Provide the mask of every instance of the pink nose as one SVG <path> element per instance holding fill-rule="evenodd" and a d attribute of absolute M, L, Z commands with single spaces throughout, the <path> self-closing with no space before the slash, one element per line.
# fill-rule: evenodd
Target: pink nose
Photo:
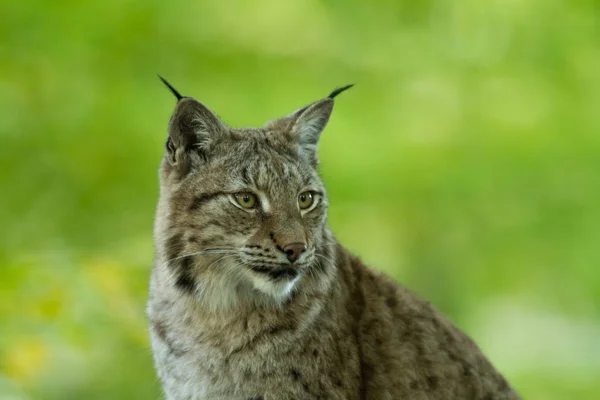
<path fill-rule="evenodd" d="M 307 248 L 306 244 L 302 243 L 292 243 L 283 247 L 283 252 L 286 253 L 287 257 L 290 262 L 295 262 L 300 256 Z"/>

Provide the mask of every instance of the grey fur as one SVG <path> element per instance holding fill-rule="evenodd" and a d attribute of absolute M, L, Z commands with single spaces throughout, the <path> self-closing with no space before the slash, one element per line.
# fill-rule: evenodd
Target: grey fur
<path fill-rule="evenodd" d="M 337 243 L 327 225 L 327 193 L 316 171 L 316 144 L 333 110 L 333 98 L 323 99 L 261 128 L 231 129 L 198 100 L 184 97 L 179 100 L 169 124 L 169 142 L 160 169 L 160 195 L 155 224 L 156 263 L 152 273 L 147 311 L 156 367 L 168 399 L 262 400 L 311 399 L 515 399 L 519 397 L 469 338 L 429 304 L 390 279 L 371 270 Z M 290 243 L 306 244 L 306 250 L 292 264 L 283 250 Z M 246 208 L 238 201 L 246 192 L 256 195 L 256 208 Z M 298 195 L 309 192 L 316 200 L 306 209 L 299 208 Z"/>

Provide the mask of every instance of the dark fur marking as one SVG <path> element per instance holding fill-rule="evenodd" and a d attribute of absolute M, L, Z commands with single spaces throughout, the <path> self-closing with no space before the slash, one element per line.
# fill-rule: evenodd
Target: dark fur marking
<path fill-rule="evenodd" d="M 209 193 L 196 196 L 189 207 L 190 212 L 198 209 L 208 202 L 219 196 L 226 195 L 226 193 L 222 192 L 218 192 L 214 193 Z"/>
<path fill-rule="evenodd" d="M 291 279 L 295 278 L 298 274 L 297 269 L 289 267 L 275 268 L 270 268 L 263 266 L 254 266 L 250 268 L 256 272 L 266 274 L 270 277 L 275 280 L 290 278 Z"/>
<path fill-rule="evenodd" d="M 448 356 L 451 361 L 455 362 L 459 361 L 458 357 L 453 353 L 451 352 L 447 352 Z"/>
<path fill-rule="evenodd" d="M 422 344 L 422 343 L 417 342 L 419 343 L 416 343 L 417 354 L 421 357 L 425 354 L 424 348 Z"/>
<path fill-rule="evenodd" d="M 394 295 L 390 296 L 386 299 L 386 303 L 388 307 L 393 308 L 395 308 L 397 305 L 397 299 L 395 296 L 395 292 Z"/>
<path fill-rule="evenodd" d="M 301 375 L 296 369 L 292 368 L 290 371 L 290 375 L 291 375 L 294 381 L 296 381 L 300 380 L 302 376 Z"/>
<path fill-rule="evenodd" d="M 269 136 L 264 135 L 263 140 L 264 144 L 268 147 L 271 147 L 272 145 L 271 141 L 269 137 Z"/>
<path fill-rule="evenodd" d="M 264 397 L 261 395 L 260 395 L 247 399 L 250 400 L 264 400 Z"/>
<path fill-rule="evenodd" d="M 227 229 L 227 233 L 231 233 L 230 226 L 226 224 L 222 221 L 217 219 L 214 219 L 209 221 L 205 224 L 208 226 L 212 226 L 211 225 L 217 226 L 221 228 Z"/>
<path fill-rule="evenodd" d="M 307 105 L 300 109 L 295 112 L 295 115 L 298 117 L 307 110 L 310 105 Z"/>
<path fill-rule="evenodd" d="M 365 400 L 369 399 L 367 389 L 367 383 L 371 381 L 374 374 L 373 368 L 368 364 L 364 362 L 361 354 L 361 363 L 360 368 L 361 366 L 360 379 L 360 398 Z"/>
<path fill-rule="evenodd" d="M 269 274 L 270 277 L 275 280 L 284 279 L 291 279 L 295 278 L 298 274 L 297 270 L 293 268 L 282 268 L 280 269 L 272 270 Z"/>
<path fill-rule="evenodd" d="M 427 382 L 430 390 L 435 390 L 438 386 L 438 378 L 434 376 L 427 376 Z"/>
<path fill-rule="evenodd" d="M 414 390 L 418 388 L 419 384 L 418 385 L 418 381 L 415 380 L 410 383 L 410 388 Z"/>
<path fill-rule="evenodd" d="M 251 185 L 252 183 L 251 178 L 250 180 L 249 172 L 247 167 L 244 167 L 241 172 L 242 177 L 242 181 L 247 185 Z"/>
<path fill-rule="evenodd" d="M 220 242 L 225 241 L 225 237 L 222 235 L 214 235 L 211 239 L 213 240 L 209 241 L 212 243 L 222 241 Z"/>
<path fill-rule="evenodd" d="M 454 337 L 446 330 L 444 332 L 444 339 L 450 344 L 454 344 L 456 341 Z"/>
<path fill-rule="evenodd" d="M 309 386 L 308 386 L 307 382 L 302 381 L 302 385 L 305 392 L 310 393 L 311 393 L 310 390 Z"/>
<path fill-rule="evenodd" d="M 166 341 L 166 328 L 162 322 L 155 320 L 152 321 L 152 326 L 154 330 L 157 335 L 161 340 Z"/>
<path fill-rule="evenodd" d="M 314 349 L 313 352 L 313 356 L 316 357 L 317 357 L 319 353 L 318 350 L 319 349 Z"/>
<path fill-rule="evenodd" d="M 190 277 L 186 276 L 182 276 L 178 278 L 176 282 L 176 286 L 180 289 L 185 292 L 192 293 L 195 289 L 195 283 Z"/>
<path fill-rule="evenodd" d="M 271 335 L 275 335 L 283 331 L 286 331 L 295 329 L 295 326 L 290 324 L 286 324 L 288 325 L 282 325 L 271 327 L 266 333 Z"/>
<path fill-rule="evenodd" d="M 174 260 L 176 258 L 180 255 L 183 249 L 182 240 L 184 234 L 177 233 L 167 239 L 166 246 L 166 256 L 168 261 Z"/>
<path fill-rule="evenodd" d="M 192 261 L 190 257 L 180 260 L 178 271 L 179 275 L 175 283 L 178 288 L 185 292 L 192 293 L 195 289 L 195 282 L 192 276 Z"/>
<path fill-rule="evenodd" d="M 261 374 L 261 378 L 264 379 L 269 378 L 274 376 L 276 374 L 272 371 L 266 371 Z"/>
<path fill-rule="evenodd" d="M 473 370 L 467 363 L 463 363 L 463 376 L 473 376 Z"/>

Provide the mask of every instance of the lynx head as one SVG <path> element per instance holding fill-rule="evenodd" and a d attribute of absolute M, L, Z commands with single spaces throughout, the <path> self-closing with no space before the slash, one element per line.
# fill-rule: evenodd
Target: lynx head
<path fill-rule="evenodd" d="M 162 268 L 165 277 L 175 289 L 189 295 L 195 295 L 215 307 L 231 306 L 237 301 L 253 300 L 283 302 L 302 284 L 317 284 L 332 268 L 332 239 L 326 224 L 327 199 L 325 190 L 316 170 L 318 162 L 316 151 L 319 138 L 331 115 L 335 96 L 350 86 L 336 90 L 329 97 L 317 101 L 286 116 L 267 123 L 263 128 L 234 129 L 229 127 L 207 107 L 195 99 L 182 96 L 164 80 L 178 100 L 169 124 L 169 134 L 160 170 L 161 192 L 155 231 L 158 260 L 157 268 Z"/>

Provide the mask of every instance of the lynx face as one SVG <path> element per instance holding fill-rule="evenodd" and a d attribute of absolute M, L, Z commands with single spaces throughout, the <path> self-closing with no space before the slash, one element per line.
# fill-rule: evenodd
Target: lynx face
<path fill-rule="evenodd" d="M 185 292 L 208 296 L 216 306 L 227 306 L 243 297 L 263 301 L 284 301 L 303 280 L 318 275 L 321 263 L 330 258 L 330 235 L 326 227 L 327 196 L 322 183 L 316 172 L 316 147 L 319 136 L 328 121 L 333 105 L 332 97 L 318 101 L 285 117 L 274 121 L 259 129 L 230 129 L 204 105 L 192 98 L 180 98 L 170 122 L 166 153 L 161 168 L 161 192 L 156 229 L 158 256 L 177 287 Z"/>

